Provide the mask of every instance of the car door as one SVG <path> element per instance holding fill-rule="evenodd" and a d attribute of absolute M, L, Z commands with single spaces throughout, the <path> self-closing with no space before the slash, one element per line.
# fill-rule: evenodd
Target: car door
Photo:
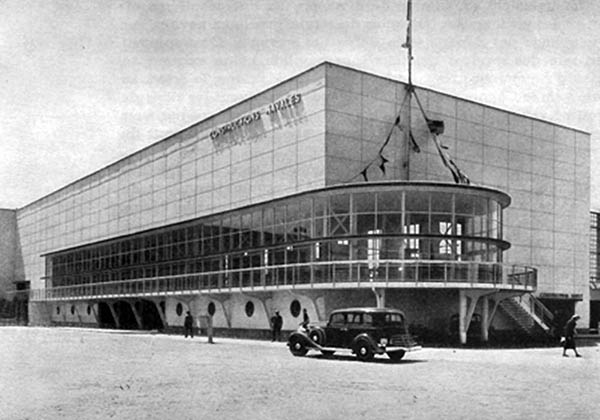
<path fill-rule="evenodd" d="M 343 346 L 347 348 L 351 346 L 353 341 L 355 337 L 361 333 L 363 328 L 362 317 L 363 313 L 348 313 L 346 319 L 346 328 L 342 331 L 343 341 Z"/>
<path fill-rule="evenodd" d="M 327 326 L 326 331 L 327 340 L 326 347 L 344 347 L 344 336 L 347 332 L 346 319 L 346 313 L 336 313 L 331 315 L 330 320 Z"/>

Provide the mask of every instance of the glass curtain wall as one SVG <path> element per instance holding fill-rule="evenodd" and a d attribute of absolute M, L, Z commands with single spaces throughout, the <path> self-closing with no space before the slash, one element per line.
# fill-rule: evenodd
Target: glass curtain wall
<path fill-rule="evenodd" d="M 207 283 L 212 287 L 310 283 L 335 278 L 353 278 L 352 261 L 366 261 L 371 270 L 382 261 L 402 260 L 502 262 L 502 250 L 509 246 L 502 239 L 502 205 L 497 195 L 467 188 L 451 188 L 442 185 L 423 189 L 394 184 L 377 187 L 370 185 L 320 190 L 130 236 L 53 254 L 46 256 L 47 270 L 53 287 L 148 278 L 207 274 Z"/>

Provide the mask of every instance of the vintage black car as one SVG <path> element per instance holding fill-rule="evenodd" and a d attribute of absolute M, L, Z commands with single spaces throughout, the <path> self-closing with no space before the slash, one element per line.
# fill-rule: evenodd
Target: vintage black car
<path fill-rule="evenodd" d="M 324 325 L 316 324 L 310 324 L 305 328 L 300 329 L 289 336 L 288 345 L 292 354 L 296 356 L 305 356 L 310 349 L 318 350 L 325 355 L 330 355 L 337 351 L 350 349 L 360 361 L 369 361 L 377 354 L 387 354 L 389 358 L 395 361 L 402 359 L 407 352 L 417 350 L 421 348 L 408 332 L 407 324 L 404 313 L 396 309 L 384 308 L 348 308 L 333 311 L 330 315 L 329 321 Z"/>

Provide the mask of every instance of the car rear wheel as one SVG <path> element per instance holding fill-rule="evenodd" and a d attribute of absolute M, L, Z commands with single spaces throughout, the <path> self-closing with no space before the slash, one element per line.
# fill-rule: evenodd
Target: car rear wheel
<path fill-rule="evenodd" d="M 402 359 L 406 353 L 405 350 L 398 350 L 400 351 L 387 352 L 388 357 L 393 361 L 398 361 Z"/>
<path fill-rule="evenodd" d="M 374 354 L 369 343 L 365 342 L 359 342 L 356 348 L 356 357 L 360 360 L 365 362 L 368 361 L 372 360 L 374 356 Z"/>
<path fill-rule="evenodd" d="M 291 352 L 294 356 L 303 356 L 307 354 L 308 350 L 306 346 L 302 341 L 301 339 L 297 337 L 293 337 L 292 339 L 291 337 L 289 344 L 289 348 Z"/>

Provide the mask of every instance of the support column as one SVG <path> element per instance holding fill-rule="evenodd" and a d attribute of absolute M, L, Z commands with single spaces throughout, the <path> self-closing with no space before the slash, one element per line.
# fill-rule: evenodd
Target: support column
<path fill-rule="evenodd" d="M 225 302 L 231 298 L 230 294 L 225 296 L 219 295 L 212 295 L 211 299 L 220 303 L 228 328 L 231 328 L 232 324 L 231 323 L 231 315 L 227 308 L 225 304 Z"/>
<path fill-rule="evenodd" d="M 107 301 L 107 306 L 108 306 L 114 319 L 116 328 L 119 329 L 121 328 L 120 323 L 120 321 L 115 309 L 114 308 L 114 304 L 117 302 L 113 303 L 108 303 Z"/>
<path fill-rule="evenodd" d="M 74 304 L 73 306 L 75 310 L 76 315 L 78 318 L 80 326 L 82 324 L 83 324 L 82 318 L 78 308 L 77 304 Z"/>
<path fill-rule="evenodd" d="M 460 289 L 459 292 L 459 339 L 461 344 L 466 344 L 467 340 L 467 335 L 468 325 L 466 321 L 467 309 L 467 298 L 464 290 Z"/>
<path fill-rule="evenodd" d="M 501 292 L 485 290 L 459 290 L 459 333 L 461 344 L 466 344 L 467 338 L 467 332 L 479 298 L 483 298 L 482 305 L 482 315 L 481 332 L 483 341 L 488 341 L 489 337 L 489 328 L 500 301 L 510 295 L 505 295 Z M 489 296 L 494 295 L 494 305 L 490 312 L 489 303 Z"/>
<path fill-rule="evenodd" d="M 127 303 L 129 304 L 133 314 L 136 320 L 137 326 L 138 324 L 138 329 L 142 330 L 143 328 L 142 318 L 141 317 L 137 310 L 136 310 L 134 302 L 132 302 L 128 301 Z"/>
<path fill-rule="evenodd" d="M 379 308 L 384 308 L 385 306 L 385 289 L 377 289 L 373 288 L 372 290 L 375 295 L 376 299 L 376 307 Z"/>
<path fill-rule="evenodd" d="M 522 293 L 508 292 L 504 292 L 496 292 L 490 293 L 484 296 L 483 295 L 482 325 L 481 323 L 482 333 L 482 341 L 489 341 L 489 329 L 499 305 L 502 300 L 514 297 L 519 295 Z M 491 309 L 489 307 L 489 300 L 492 299 L 493 305 Z"/>
<path fill-rule="evenodd" d="M 152 300 L 153 304 L 154 304 L 161 319 L 162 325 L 163 323 L 163 328 L 167 328 L 168 325 L 167 324 L 165 313 L 164 314 L 160 305 L 160 300 L 156 301 L 157 300 Z M 165 300 L 165 304 L 166 306 L 166 302 Z"/>
<path fill-rule="evenodd" d="M 481 332 L 482 342 L 489 342 L 489 327 L 490 323 L 489 310 L 489 301 L 488 296 L 482 296 L 482 313 Z"/>
<path fill-rule="evenodd" d="M 89 301 L 88 304 L 91 308 L 95 321 L 97 326 L 100 326 L 99 323 L 98 315 L 96 311 L 96 309 L 93 302 Z"/>

